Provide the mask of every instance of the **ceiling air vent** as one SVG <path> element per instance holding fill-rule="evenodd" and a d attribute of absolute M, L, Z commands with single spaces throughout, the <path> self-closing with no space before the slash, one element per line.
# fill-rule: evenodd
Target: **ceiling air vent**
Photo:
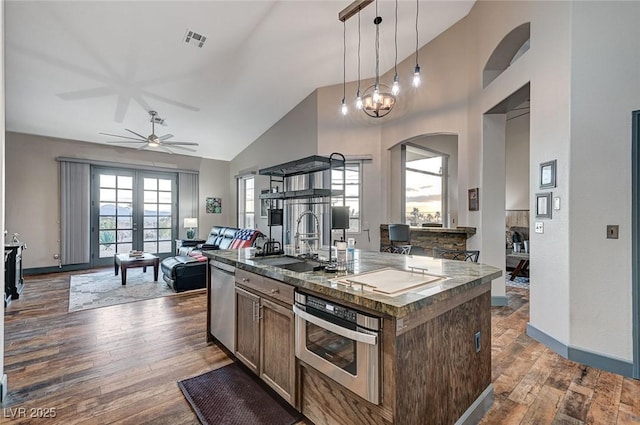
<path fill-rule="evenodd" d="M 202 48 L 206 40 L 206 36 L 197 33 L 191 30 L 187 29 L 184 39 L 185 44 L 189 44 L 197 47 Z"/>

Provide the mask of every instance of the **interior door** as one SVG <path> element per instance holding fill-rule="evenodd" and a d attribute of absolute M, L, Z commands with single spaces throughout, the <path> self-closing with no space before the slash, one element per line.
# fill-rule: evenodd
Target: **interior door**
<path fill-rule="evenodd" d="M 177 193 L 177 182 L 176 175 L 172 173 L 160 173 L 123 169 L 111 169 L 94 167 L 92 174 L 92 262 L 94 266 L 111 264 L 115 253 L 126 253 L 132 250 L 140 250 L 163 257 L 173 254 L 173 242 L 177 233 L 177 209 L 176 205 Z"/>

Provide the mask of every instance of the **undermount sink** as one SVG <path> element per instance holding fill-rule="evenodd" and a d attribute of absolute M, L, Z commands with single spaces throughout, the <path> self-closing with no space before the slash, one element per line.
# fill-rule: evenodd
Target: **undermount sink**
<path fill-rule="evenodd" d="M 293 257 L 283 256 L 275 257 L 259 259 L 254 259 L 256 263 L 277 267 L 296 272 L 318 271 L 324 268 L 322 264 L 315 261 L 307 260 Z"/>
<path fill-rule="evenodd" d="M 267 257 L 258 259 L 254 259 L 255 262 L 262 264 L 274 266 L 278 266 L 278 267 L 289 264 L 303 263 L 305 261 L 302 259 L 286 256 L 278 256 L 276 257 Z"/>

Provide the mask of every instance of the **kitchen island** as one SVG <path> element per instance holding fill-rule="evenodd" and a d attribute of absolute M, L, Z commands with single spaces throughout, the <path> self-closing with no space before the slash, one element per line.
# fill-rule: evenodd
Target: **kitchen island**
<path fill-rule="evenodd" d="M 357 251 L 349 272 L 329 273 L 322 271 L 292 271 L 277 259 L 245 257 L 245 250 L 205 252 L 211 263 L 224 264 L 235 269 L 235 313 L 233 322 L 235 341 L 232 353 L 315 424 L 436 424 L 476 423 L 492 403 L 490 329 L 490 281 L 501 276 L 500 269 L 484 265 L 424 257 Z M 311 320 L 298 302 L 306 298 L 330 313 L 342 312 L 345 318 L 357 312 L 381 325 L 371 336 L 362 334 L 369 345 L 353 342 L 353 349 L 338 336 L 316 325 L 327 321 L 306 322 L 305 317 Z M 337 362 L 327 352 L 339 345 L 345 358 L 354 363 L 367 363 L 366 374 L 371 379 L 361 382 L 363 373 L 353 371 L 348 386 L 341 379 L 347 374 L 312 366 L 300 353 L 305 350 L 305 328 L 307 345 L 320 330 L 336 337 L 325 351 L 319 350 L 328 360 L 318 360 L 330 366 Z M 217 297 L 208 278 L 210 316 Z M 371 283 L 376 275 L 392 277 L 385 282 Z M 208 338 L 215 340 L 214 328 L 208 319 Z M 401 281 L 391 282 L 397 276 L 407 278 L 404 288 Z"/>

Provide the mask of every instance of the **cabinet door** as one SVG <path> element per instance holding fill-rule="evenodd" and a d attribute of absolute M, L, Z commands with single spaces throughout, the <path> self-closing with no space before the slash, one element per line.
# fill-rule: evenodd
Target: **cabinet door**
<path fill-rule="evenodd" d="M 260 325 L 261 337 L 260 362 L 261 360 L 260 377 L 280 395 L 291 404 L 295 406 L 295 387 L 294 316 L 291 307 L 287 308 L 263 298 L 261 298 L 261 321 Z"/>
<path fill-rule="evenodd" d="M 235 345 L 236 349 L 235 353 L 236 357 L 257 374 L 258 372 L 260 352 L 259 351 L 259 340 L 260 336 L 259 327 L 259 314 L 260 298 L 254 294 L 237 287 L 235 288 L 236 310 L 236 331 L 235 335 L 236 341 Z"/>

